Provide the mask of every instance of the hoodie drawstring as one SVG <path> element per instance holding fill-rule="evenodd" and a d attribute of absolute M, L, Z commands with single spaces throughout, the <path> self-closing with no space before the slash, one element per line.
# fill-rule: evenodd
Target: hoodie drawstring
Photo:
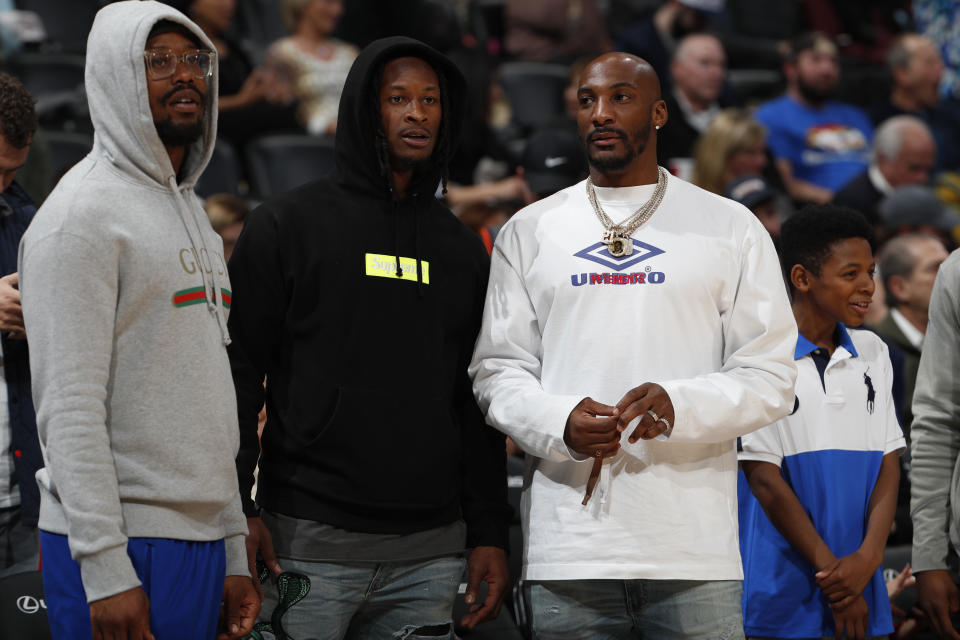
<path fill-rule="evenodd" d="M 226 321 L 223 298 L 223 292 L 217 277 L 217 269 L 213 262 L 213 258 L 205 243 L 199 223 L 196 218 L 196 213 L 189 207 L 184 199 L 176 180 L 176 176 L 170 176 L 168 184 L 174 194 L 179 214 L 199 263 L 199 268 L 208 311 L 216 317 L 224 346 L 230 345 L 231 341 Z M 211 264 L 209 284 L 206 275 L 206 271 L 202 261 L 204 252 Z M 192 218 L 193 226 L 188 222 L 187 215 Z"/>
<path fill-rule="evenodd" d="M 400 260 L 400 207 L 398 202 L 391 189 L 391 206 L 395 223 L 394 227 L 395 235 L 395 246 L 394 246 L 396 273 L 396 277 L 401 278 L 403 277 L 403 271 Z"/>

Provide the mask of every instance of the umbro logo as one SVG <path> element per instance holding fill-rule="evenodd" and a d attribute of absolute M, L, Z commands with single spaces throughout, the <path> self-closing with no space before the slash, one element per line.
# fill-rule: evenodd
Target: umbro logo
<path fill-rule="evenodd" d="M 562 165 L 567 163 L 568 159 L 565 157 L 553 157 L 547 156 L 544 161 L 546 168 L 554 168 Z"/>
<path fill-rule="evenodd" d="M 602 242 L 598 242 L 574 254 L 574 256 L 589 260 L 617 271 L 622 271 L 651 258 L 666 253 L 662 249 L 632 238 L 633 251 L 631 255 L 618 258 L 610 254 L 607 245 Z"/>

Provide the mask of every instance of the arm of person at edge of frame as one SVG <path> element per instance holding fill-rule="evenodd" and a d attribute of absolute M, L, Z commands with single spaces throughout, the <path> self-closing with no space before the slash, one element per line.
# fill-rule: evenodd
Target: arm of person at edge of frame
<path fill-rule="evenodd" d="M 960 343 L 958 337 L 960 322 L 960 301 L 958 297 L 956 256 L 951 255 L 938 272 L 930 302 L 928 329 L 924 341 L 913 404 L 914 420 L 911 427 L 911 514 L 914 526 L 913 546 L 911 564 L 917 581 L 918 605 L 939 637 L 960 640 L 960 634 L 952 624 L 951 617 L 960 610 L 960 596 L 950 558 L 955 551 L 952 547 L 949 534 L 953 509 L 952 488 L 957 481 L 954 471 L 960 450 L 960 387 L 952 373 L 960 360 Z"/>

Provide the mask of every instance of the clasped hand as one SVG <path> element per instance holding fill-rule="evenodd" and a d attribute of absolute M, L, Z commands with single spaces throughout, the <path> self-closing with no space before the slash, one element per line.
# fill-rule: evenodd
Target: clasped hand
<path fill-rule="evenodd" d="M 585 398 L 573 409 L 568 417 L 564 433 L 564 441 L 568 448 L 584 456 L 606 458 L 615 455 L 621 446 L 620 439 L 632 421 L 639 417 L 639 421 L 627 438 L 632 443 L 640 439 L 649 440 L 667 432 L 675 419 L 675 411 L 670 397 L 660 385 L 655 383 L 644 383 L 628 391 L 614 407 L 596 401 L 589 397 Z"/>

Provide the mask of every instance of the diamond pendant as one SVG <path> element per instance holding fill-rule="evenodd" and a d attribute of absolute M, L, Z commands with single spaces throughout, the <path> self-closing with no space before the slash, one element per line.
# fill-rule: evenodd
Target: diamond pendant
<path fill-rule="evenodd" d="M 632 239 L 614 231 L 609 231 L 604 234 L 603 242 L 607 245 L 609 253 L 615 257 L 621 257 L 630 256 L 633 251 L 633 246 Z"/>

